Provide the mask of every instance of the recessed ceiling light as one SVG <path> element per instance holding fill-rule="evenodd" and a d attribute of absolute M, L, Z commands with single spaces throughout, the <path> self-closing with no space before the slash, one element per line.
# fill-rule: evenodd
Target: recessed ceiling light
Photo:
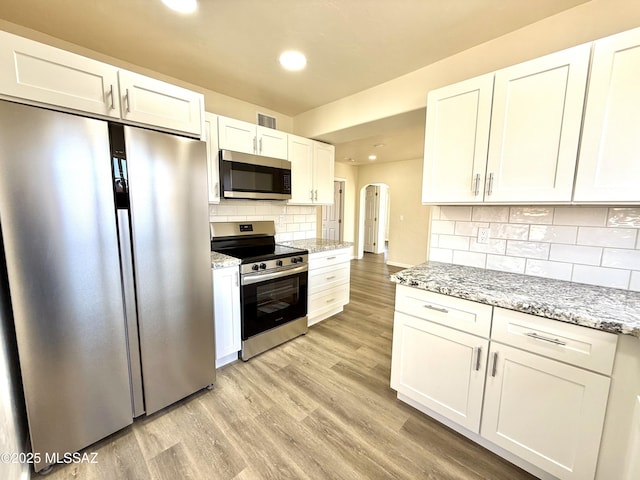
<path fill-rule="evenodd" d="M 375 155 L 369 155 L 368 158 L 369 160 L 373 160 L 372 161 L 377 159 L 377 156 Z"/>
<path fill-rule="evenodd" d="M 286 69 L 292 71 L 297 71 L 301 70 L 305 67 L 307 62 L 306 58 L 302 53 L 295 51 L 285 51 L 280 55 L 279 60 L 280 64 Z"/>
<path fill-rule="evenodd" d="M 182 13 L 193 13 L 197 8 L 197 0 L 161 0 L 164 4 L 173 10 Z"/>

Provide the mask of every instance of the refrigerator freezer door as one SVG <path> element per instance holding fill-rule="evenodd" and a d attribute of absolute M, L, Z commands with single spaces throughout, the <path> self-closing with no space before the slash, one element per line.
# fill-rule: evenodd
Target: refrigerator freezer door
<path fill-rule="evenodd" d="M 0 101 L 0 222 L 4 243 L 12 304 L 33 452 L 41 454 L 42 462 L 35 465 L 37 471 L 45 466 L 45 454 L 75 452 L 120 429 L 132 422 L 121 283 L 108 142 L 107 124 L 101 121 Z"/>
<path fill-rule="evenodd" d="M 199 141 L 131 127 L 125 127 L 125 137 L 129 175 L 132 230 L 143 382 L 144 386 L 146 413 L 150 414 L 214 382 L 215 375 L 213 306 L 209 236 L 208 196 L 205 143 Z"/>

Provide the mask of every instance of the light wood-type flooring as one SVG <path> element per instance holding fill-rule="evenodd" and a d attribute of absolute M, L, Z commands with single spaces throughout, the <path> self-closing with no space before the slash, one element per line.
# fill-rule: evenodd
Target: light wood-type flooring
<path fill-rule="evenodd" d="M 85 450 L 98 453 L 97 464 L 59 465 L 45 479 L 238 479 L 429 479 L 438 480 L 463 479 L 519 480 L 533 477 L 398 400 L 389 386 L 393 309 L 395 286 L 387 278 L 398 269 L 384 265 L 383 255 L 366 254 L 364 259 L 351 261 L 351 302 L 342 313 L 311 327 L 307 334 L 245 362 L 240 361 L 219 369 L 214 389 L 197 393 L 176 405 L 145 419 Z"/>

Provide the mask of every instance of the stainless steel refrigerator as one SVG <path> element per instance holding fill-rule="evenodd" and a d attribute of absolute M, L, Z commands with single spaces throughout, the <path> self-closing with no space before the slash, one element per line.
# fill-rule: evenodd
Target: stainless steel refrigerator
<path fill-rule="evenodd" d="M 214 382 L 215 363 L 205 143 L 191 139 L 0 100 L 0 229 L 9 283 L 0 300 L 12 309 L 32 448 L 41 458 L 35 469 L 46 468 L 54 456 L 78 451 L 132 423 L 134 417 L 151 414 Z"/>

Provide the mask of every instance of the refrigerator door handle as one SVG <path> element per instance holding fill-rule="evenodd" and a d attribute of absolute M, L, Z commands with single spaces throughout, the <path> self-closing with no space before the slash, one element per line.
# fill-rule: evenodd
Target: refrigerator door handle
<path fill-rule="evenodd" d="M 117 209 L 117 220 L 120 251 L 120 260 L 122 276 L 123 294 L 125 313 L 125 327 L 127 343 L 127 351 L 129 358 L 129 373 L 131 393 L 132 411 L 134 418 L 145 413 L 139 341 L 135 293 L 135 280 L 134 276 L 131 240 L 128 209 Z"/>

